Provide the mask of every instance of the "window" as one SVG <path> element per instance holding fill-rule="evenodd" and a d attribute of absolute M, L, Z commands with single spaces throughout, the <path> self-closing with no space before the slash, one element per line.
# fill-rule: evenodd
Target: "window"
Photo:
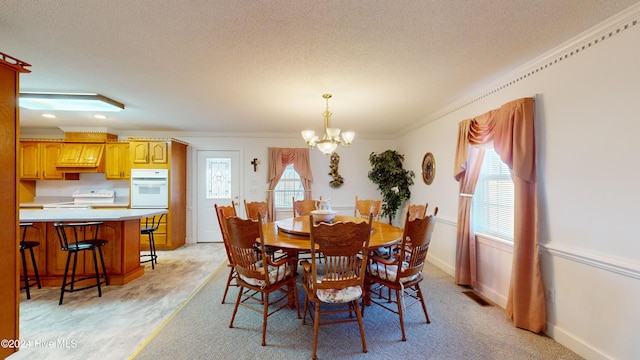
<path fill-rule="evenodd" d="M 206 158 L 206 199 L 231 199 L 232 196 L 231 191 L 231 158 Z"/>
<path fill-rule="evenodd" d="M 508 166 L 503 162 L 493 148 L 486 150 L 482 168 L 479 177 L 474 196 L 473 208 L 475 232 L 513 241 L 514 217 L 514 187 Z"/>
<path fill-rule="evenodd" d="M 285 169 L 282 176 L 274 190 L 274 204 L 276 208 L 284 208 L 291 209 L 293 208 L 292 197 L 295 197 L 296 200 L 300 200 L 304 199 L 304 189 L 299 174 L 294 169 L 293 164 L 289 164 Z"/>

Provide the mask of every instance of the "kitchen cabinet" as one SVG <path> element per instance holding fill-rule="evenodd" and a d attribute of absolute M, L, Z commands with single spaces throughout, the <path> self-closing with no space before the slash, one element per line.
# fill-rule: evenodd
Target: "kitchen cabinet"
<path fill-rule="evenodd" d="M 106 154 L 105 163 L 105 176 L 107 180 L 118 180 L 129 179 L 131 170 L 130 149 L 130 143 L 107 143 L 105 149 Z"/>
<path fill-rule="evenodd" d="M 134 168 L 169 168 L 169 144 L 165 141 L 132 141 L 130 144 L 132 164 Z"/>
<path fill-rule="evenodd" d="M 65 143 L 57 162 L 59 166 L 83 166 L 89 164 L 96 164 L 101 160 L 104 149 L 104 144 Z"/>
<path fill-rule="evenodd" d="M 56 163 L 61 153 L 63 145 L 61 142 L 20 141 L 20 180 L 60 180 L 64 179 L 64 173 L 60 171 L 56 168 Z"/>
<path fill-rule="evenodd" d="M 169 169 L 169 200 L 168 213 L 165 217 L 164 225 L 155 234 L 155 242 L 157 250 L 172 250 L 183 246 L 186 241 L 186 196 L 187 180 L 186 176 L 187 144 L 174 139 L 156 140 L 129 138 L 132 163 L 132 169 Z M 139 236 L 142 249 L 148 249 L 148 236 Z"/>

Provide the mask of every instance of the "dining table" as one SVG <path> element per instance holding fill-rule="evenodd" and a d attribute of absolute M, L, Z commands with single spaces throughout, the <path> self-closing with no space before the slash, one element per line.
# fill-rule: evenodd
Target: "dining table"
<path fill-rule="evenodd" d="M 298 217 L 288 218 L 272 222 L 264 223 L 262 229 L 264 245 L 268 247 L 277 248 L 281 250 L 289 257 L 299 259 L 299 254 L 310 251 L 310 216 L 300 216 Z M 388 247 L 402 241 L 403 229 L 387 223 L 372 221 L 372 226 L 370 240 L 368 250 L 372 252 L 381 247 Z M 369 219 L 357 217 L 336 215 L 330 223 L 343 222 L 365 222 Z M 289 298 L 289 306 L 293 308 L 293 299 Z"/>
<path fill-rule="evenodd" d="M 285 252 L 291 255 L 300 252 L 306 252 L 310 251 L 310 221 L 309 216 L 299 216 L 266 223 L 263 224 L 263 229 L 264 245 L 281 249 Z M 373 250 L 383 247 L 387 247 L 400 242 L 403 232 L 400 228 L 387 223 L 372 221 L 372 229 L 369 246 L 369 250 Z M 336 215 L 332 222 L 365 222 L 369 219 L 359 217 Z"/>

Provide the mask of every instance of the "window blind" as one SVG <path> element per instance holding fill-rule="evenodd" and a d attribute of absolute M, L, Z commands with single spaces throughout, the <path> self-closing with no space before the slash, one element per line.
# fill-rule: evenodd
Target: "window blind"
<path fill-rule="evenodd" d="M 508 240 L 513 240 L 514 219 L 514 186 L 508 166 L 503 162 L 493 148 L 486 150 L 482 168 L 479 177 L 474 196 L 473 208 L 475 232 L 497 237 Z"/>

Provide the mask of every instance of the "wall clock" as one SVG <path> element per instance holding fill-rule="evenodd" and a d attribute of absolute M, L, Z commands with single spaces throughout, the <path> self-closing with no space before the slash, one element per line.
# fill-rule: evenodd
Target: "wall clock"
<path fill-rule="evenodd" d="M 422 174 L 423 180 L 425 184 L 429 185 L 433 182 L 435 175 L 436 168 L 435 159 L 431 152 L 425 154 L 422 164 Z"/>

